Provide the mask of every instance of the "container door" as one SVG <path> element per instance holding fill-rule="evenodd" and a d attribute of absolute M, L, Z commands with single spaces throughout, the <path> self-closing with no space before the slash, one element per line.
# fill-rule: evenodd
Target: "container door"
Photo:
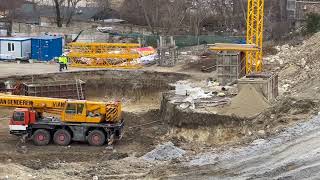
<path fill-rule="evenodd" d="M 41 42 L 41 59 L 45 61 L 48 61 L 52 59 L 50 56 L 50 53 L 53 51 L 50 49 L 50 45 L 52 40 L 50 39 L 42 39 Z"/>
<path fill-rule="evenodd" d="M 40 57 L 41 48 L 40 47 L 40 41 L 37 39 L 32 39 L 31 42 L 31 47 L 32 45 L 31 50 L 31 57 L 32 59 L 41 60 Z"/>

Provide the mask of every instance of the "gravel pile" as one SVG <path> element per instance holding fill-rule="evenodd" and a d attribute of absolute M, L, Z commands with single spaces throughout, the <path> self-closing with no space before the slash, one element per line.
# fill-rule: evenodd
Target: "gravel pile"
<path fill-rule="evenodd" d="M 182 157 L 186 152 L 183 150 L 175 146 L 174 145 L 172 142 L 167 142 L 167 143 L 160 145 L 159 145 L 153 150 L 149 152 L 142 157 L 144 160 L 151 161 L 167 161 L 178 158 Z"/>

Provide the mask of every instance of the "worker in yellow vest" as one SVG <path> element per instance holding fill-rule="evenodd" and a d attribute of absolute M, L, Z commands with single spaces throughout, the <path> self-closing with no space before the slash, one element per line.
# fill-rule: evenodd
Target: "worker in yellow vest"
<path fill-rule="evenodd" d="M 64 54 L 58 58 L 59 68 L 60 73 L 65 67 L 67 71 L 68 68 L 67 67 L 68 60 L 67 58 Z"/>

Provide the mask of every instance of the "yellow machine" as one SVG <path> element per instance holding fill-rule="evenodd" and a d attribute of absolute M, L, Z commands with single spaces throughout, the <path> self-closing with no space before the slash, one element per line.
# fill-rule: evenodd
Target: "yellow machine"
<path fill-rule="evenodd" d="M 46 112 L 49 113 L 61 115 L 61 122 L 87 123 L 99 123 L 106 122 L 115 123 L 121 121 L 121 104 L 117 102 L 113 103 L 96 102 L 83 100 L 71 100 L 41 97 L 23 96 L 0 94 L 0 106 L 10 107 L 25 108 L 31 108 L 35 110 L 40 113 Z"/>
<path fill-rule="evenodd" d="M 264 0 L 248 0 L 247 24 L 246 43 L 248 44 L 225 44 L 227 43 L 213 45 L 209 50 L 218 51 L 240 51 L 246 53 L 246 58 L 245 62 L 246 66 L 246 75 L 255 72 L 262 72 L 263 61 L 262 63 L 263 52 L 262 48 L 263 46 L 263 42 L 264 20 Z"/>
<path fill-rule="evenodd" d="M 135 63 L 134 60 L 140 58 L 140 56 L 137 52 L 131 51 L 135 48 L 139 48 L 140 46 L 139 44 L 121 43 L 85 43 L 76 42 L 68 44 L 69 52 L 68 57 L 73 67 L 90 68 L 140 68 L 140 66 Z"/>
<path fill-rule="evenodd" d="M 116 139 L 121 139 L 122 135 L 122 131 L 124 124 L 121 114 L 121 104 L 118 102 L 109 103 L 80 100 L 72 100 L 51 98 L 0 94 L 0 107 L 16 107 L 10 120 L 9 127 L 11 135 L 12 134 L 31 138 L 36 145 L 47 145 L 51 140 L 58 145 L 67 145 L 72 141 L 87 141 L 90 145 L 99 146 L 103 145 L 106 142 L 112 142 Z M 59 117 L 49 116 L 53 114 L 59 115 Z M 47 113 L 48 117 L 45 117 L 43 113 Z"/>

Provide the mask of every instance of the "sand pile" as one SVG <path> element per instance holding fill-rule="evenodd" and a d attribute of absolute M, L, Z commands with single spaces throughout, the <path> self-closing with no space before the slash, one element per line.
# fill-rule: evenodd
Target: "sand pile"
<path fill-rule="evenodd" d="M 225 108 L 226 110 L 225 114 L 229 115 L 233 115 L 241 117 L 251 117 L 259 113 L 260 113 L 269 107 L 271 106 L 269 104 L 263 95 L 257 92 L 255 88 L 251 85 L 245 85 L 241 90 L 238 95 L 231 100 L 231 102 L 230 106 Z"/>

